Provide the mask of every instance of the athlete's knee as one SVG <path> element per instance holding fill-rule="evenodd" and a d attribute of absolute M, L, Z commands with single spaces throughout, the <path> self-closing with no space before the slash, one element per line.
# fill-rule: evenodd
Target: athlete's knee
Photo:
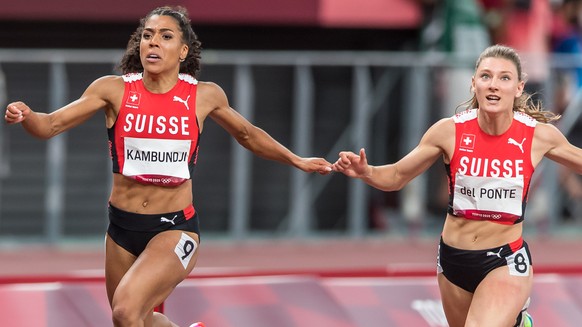
<path fill-rule="evenodd" d="M 112 320 L 115 327 L 127 326 L 131 326 L 138 325 L 139 322 L 143 322 L 145 318 L 139 310 L 132 306 L 114 302 L 112 306 Z"/>
<path fill-rule="evenodd" d="M 133 326 L 145 320 L 147 315 L 150 311 L 141 304 L 131 300 L 128 298 L 121 297 L 119 293 L 116 293 L 112 302 L 112 319 L 115 327 L 122 326 Z"/>

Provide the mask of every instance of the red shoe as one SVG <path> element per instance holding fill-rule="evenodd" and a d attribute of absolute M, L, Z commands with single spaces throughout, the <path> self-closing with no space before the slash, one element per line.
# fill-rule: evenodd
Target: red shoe
<path fill-rule="evenodd" d="M 205 323 L 199 322 L 197 322 L 193 324 L 188 327 L 207 327 L 203 324 Z"/>

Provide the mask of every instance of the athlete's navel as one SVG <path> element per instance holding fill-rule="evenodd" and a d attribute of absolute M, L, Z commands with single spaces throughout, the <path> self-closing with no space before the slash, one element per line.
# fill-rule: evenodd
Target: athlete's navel
<path fill-rule="evenodd" d="M 475 235 L 473 238 L 473 242 L 476 242 L 478 238 L 479 237 Z"/>

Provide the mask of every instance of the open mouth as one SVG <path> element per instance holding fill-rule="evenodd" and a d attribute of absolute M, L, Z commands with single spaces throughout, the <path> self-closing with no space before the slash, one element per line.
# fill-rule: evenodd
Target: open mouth
<path fill-rule="evenodd" d="M 149 61 L 156 61 L 161 59 L 161 57 L 155 54 L 150 54 L 146 56 L 146 59 Z"/>

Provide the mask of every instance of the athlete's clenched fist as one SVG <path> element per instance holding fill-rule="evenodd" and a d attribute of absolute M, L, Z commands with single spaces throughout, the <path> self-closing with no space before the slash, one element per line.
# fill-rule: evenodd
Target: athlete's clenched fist
<path fill-rule="evenodd" d="M 9 124 L 21 123 L 30 112 L 30 108 L 22 102 L 13 102 L 8 105 L 5 112 L 5 121 Z"/>

